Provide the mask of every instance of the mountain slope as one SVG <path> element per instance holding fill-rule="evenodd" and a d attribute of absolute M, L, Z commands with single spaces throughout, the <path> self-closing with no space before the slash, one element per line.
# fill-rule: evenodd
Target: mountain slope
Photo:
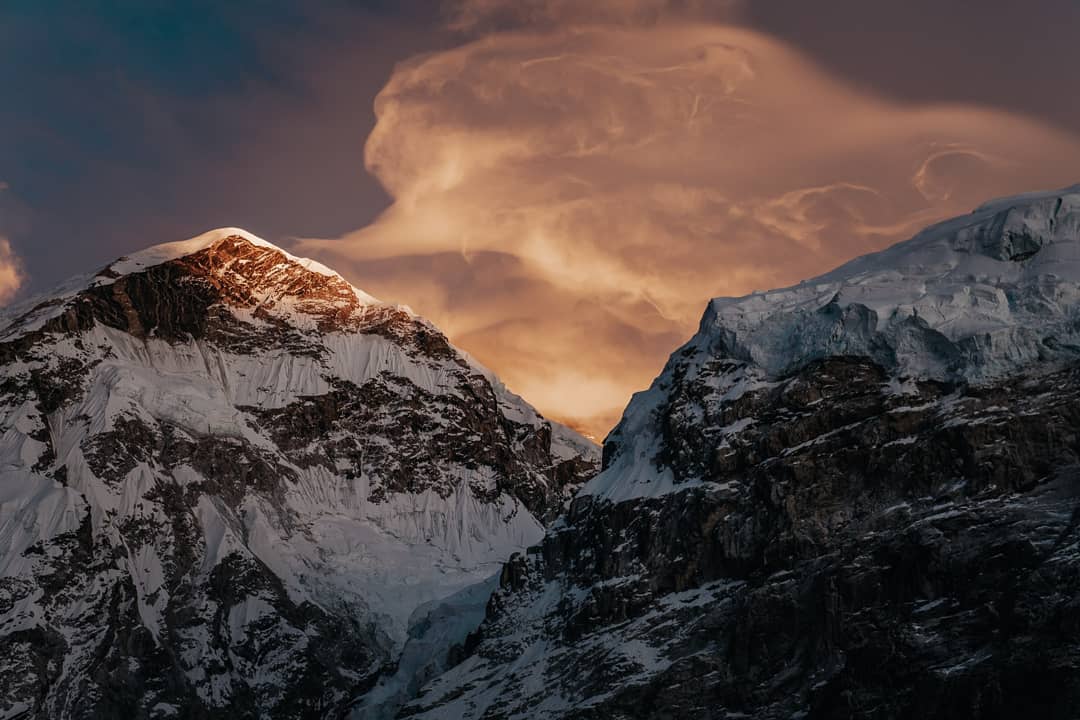
<path fill-rule="evenodd" d="M 635 396 L 604 446 L 604 470 L 584 487 L 541 543 L 509 561 L 464 660 L 430 683 L 400 716 L 424 718 L 941 718 L 1074 717 L 1080 696 L 1080 387 L 1077 339 L 1080 281 L 1080 188 L 1000 200 L 793 288 L 710 302 L 697 335 L 675 353 L 650 389 Z"/>
<path fill-rule="evenodd" d="M 408 309 L 379 303 L 319 264 L 294 257 L 239 229 L 223 229 L 187 241 L 153 247 L 7 312 L 0 329 L 2 428 L 0 458 L 0 717 L 334 717 L 394 665 L 415 609 L 489 577 L 511 551 L 537 541 L 544 525 L 595 467 L 596 448 L 564 427 L 552 425 Z"/>
<path fill-rule="evenodd" d="M 668 387 L 696 387 L 704 396 L 683 408 L 687 412 L 736 400 L 743 393 L 795 372 L 814 360 L 835 356 L 864 356 L 887 370 L 891 377 L 936 380 L 949 383 L 990 384 L 1035 367 L 1045 371 L 1075 364 L 1080 355 L 1080 187 L 989 202 L 969 215 L 946 221 L 886 250 L 859 258 L 829 273 L 788 288 L 737 298 L 716 298 L 709 303 L 697 334 L 675 354 L 650 390 L 636 395 L 608 441 L 613 468 L 589 490 L 616 499 L 627 494 L 659 494 L 682 482 L 702 480 L 701 474 L 679 476 L 672 468 L 636 461 L 642 454 L 652 457 L 663 442 L 650 418 L 672 399 Z"/>

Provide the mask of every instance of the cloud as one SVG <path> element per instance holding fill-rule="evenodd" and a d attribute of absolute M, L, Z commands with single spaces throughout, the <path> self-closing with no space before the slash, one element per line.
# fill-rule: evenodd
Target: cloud
<path fill-rule="evenodd" d="M 787 46 L 760 33 L 695 19 L 693 2 L 590 3 L 589 22 L 577 22 L 579 3 L 471 1 L 459 4 L 458 26 L 485 27 L 509 7 L 526 13 L 472 43 L 401 62 L 375 102 L 377 121 L 365 147 L 365 165 L 395 201 L 374 223 L 342 238 L 302 241 L 301 250 L 326 256 L 371 293 L 414 306 L 546 413 L 602 434 L 614 423 L 631 392 L 646 387 L 671 351 L 693 331 L 708 298 L 789 284 L 906 237 L 930 221 L 969 210 L 989 197 L 1076 182 L 1080 140 L 1026 118 L 976 106 L 902 104 L 847 86 Z M 615 23 L 605 12 L 629 6 L 629 17 L 671 17 L 663 23 Z"/>
<path fill-rule="evenodd" d="M 8 238 L 0 233 L 0 306 L 9 302 L 23 285 L 25 277 L 21 260 L 13 250 Z M 5 181 L 0 181 L 0 221 L 4 221 L 6 216 L 10 211 L 4 197 L 10 189 L 10 185 Z"/>
<path fill-rule="evenodd" d="M 0 306 L 10 301 L 23 284 L 24 277 L 21 267 L 21 262 L 12 249 L 7 237 L 0 236 Z"/>

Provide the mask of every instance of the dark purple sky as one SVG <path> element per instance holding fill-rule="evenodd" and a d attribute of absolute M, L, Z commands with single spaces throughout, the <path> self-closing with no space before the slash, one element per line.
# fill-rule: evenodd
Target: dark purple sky
<path fill-rule="evenodd" d="M 384 194 L 363 169 L 361 146 L 373 122 L 372 99 L 398 60 L 438 44 L 432 17 L 403 12 L 398 3 L 218 2 L 17 0 L 0 8 L 0 91 L 7 100 L 0 109 L 0 180 L 9 186 L 0 196 L 0 227 L 24 261 L 31 287 L 38 290 L 130 250 L 224 225 L 250 226 L 270 238 L 342 232 L 365 222 L 387 202 Z"/>
<path fill-rule="evenodd" d="M 439 2 L 194 1 L 185 3 L 158 1 L 13 0 L 0 8 L 0 180 L 9 188 L 0 194 L 0 227 L 24 262 L 31 289 L 40 289 L 132 249 L 223 225 L 240 225 L 279 242 L 293 236 L 332 236 L 361 226 L 387 204 L 387 197 L 363 169 L 362 146 L 373 123 L 372 100 L 398 60 L 461 41 L 445 30 Z M 887 3 L 858 0 L 754 0 L 745 6 L 744 22 L 801 48 L 836 73 L 880 94 L 915 100 L 959 100 L 1014 109 L 1080 134 L 1080 93 L 1076 93 L 1075 68 L 1080 66 L 1080 4 L 1072 0 L 909 0 Z"/>

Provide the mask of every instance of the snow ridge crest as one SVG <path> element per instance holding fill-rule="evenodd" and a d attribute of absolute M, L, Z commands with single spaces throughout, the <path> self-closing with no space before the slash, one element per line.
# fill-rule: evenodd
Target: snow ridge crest
<path fill-rule="evenodd" d="M 697 334 L 674 354 L 648 391 L 636 394 L 607 442 L 605 470 L 581 491 L 614 501 L 672 491 L 676 484 L 660 459 L 665 444 L 660 419 L 678 398 L 701 391 L 718 403 L 729 403 L 749 392 L 768 387 L 815 361 L 834 356 L 856 356 L 872 359 L 901 384 L 910 378 L 976 384 L 1000 381 L 1021 372 L 1052 371 L 1080 360 L 1080 189 L 1079 185 L 1057 191 L 1033 193 L 991 201 L 969 214 L 941 222 L 888 249 L 857 258 L 832 271 L 792 286 L 744 296 L 715 298 L 708 304 Z"/>

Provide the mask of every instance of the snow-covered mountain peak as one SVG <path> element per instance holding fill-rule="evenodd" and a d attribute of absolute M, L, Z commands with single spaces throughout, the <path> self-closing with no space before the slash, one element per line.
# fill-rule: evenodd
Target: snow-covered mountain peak
<path fill-rule="evenodd" d="M 253 696 L 280 718 L 337 715 L 396 660 L 415 612 L 497 572 L 505 558 L 540 538 L 544 524 L 596 469 L 597 447 L 547 419 L 454 347 L 437 328 L 404 308 L 377 302 L 322 265 L 292 256 L 246 232 L 227 227 L 183 242 L 154 246 L 66 284 L 59 291 L 7 310 L 0 329 L 0 637 L 8 662 L 0 665 L 2 694 L 45 717 L 72 717 L 72 707 L 105 709 L 110 689 L 95 684 L 103 653 L 147 688 L 125 714 L 224 716 Z"/>
<path fill-rule="evenodd" d="M 1021 717 L 1037 706 L 1040 717 L 1075 718 L 1080 704 L 1079 635 L 1062 629 L 1060 618 L 1075 615 L 1080 559 L 1076 538 L 1080 444 L 1080 347 L 1077 343 L 1078 191 L 1072 190 L 996 201 L 885 251 L 793 288 L 711 302 L 698 334 L 674 354 L 649 391 L 636 395 L 604 446 L 604 470 L 579 493 L 539 546 L 509 561 L 462 658 L 430 681 L 396 717 L 414 720 L 652 718 Z"/>
<path fill-rule="evenodd" d="M 745 393 L 770 386 L 811 363 L 834 355 L 867 357 L 890 373 L 899 388 L 909 378 L 959 383 L 995 382 L 1019 372 L 1057 369 L 1080 358 L 1080 185 L 1061 190 L 1022 195 L 988 202 L 969 214 L 941 222 L 892 247 L 853 260 L 832 271 L 793 286 L 744 296 L 714 298 L 708 305 L 697 334 L 675 354 L 648 391 L 636 394 L 608 441 L 606 470 L 582 491 L 615 499 L 668 492 L 676 485 L 658 450 L 665 444 L 655 418 L 696 388 L 696 401 L 716 408 L 736 401 Z"/>
<path fill-rule="evenodd" d="M 106 303 L 118 302 L 127 321 L 122 326 L 134 334 L 173 337 L 200 336 L 207 327 L 227 317 L 249 324 L 272 323 L 300 330 L 351 331 L 382 324 L 389 328 L 423 328 L 438 333 L 406 307 L 383 303 L 347 282 L 340 274 L 311 259 L 297 257 L 252 234 L 237 228 L 223 228 L 186 240 L 155 245 L 112 262 L 96 273 L 73 278 L 51 292 L 5 309 L 0 325 L 0 342 L 59 323 L 68 327 L 88 320 L 83 316 Z M 178 314 L 165 305 L 179 299 L 190 308 Z"/>
<path fill-rule="evenodd" d="M 771 374 L 783 373 L 812 358 L 833 354 L 896 354 L 893 363 L 905 372 L 942 377 L 958 373 L 967 377 L 998 375 L 1018 363 L 1041 357 L 1042 330 L 1055 336 L 1058 324 L 1075 313 L 1080 292 L 1080 186 L 1056 192 L 1032 194 L 992 201 L 972 213 L 930 227 L 909 240 L 852 261 L 828 273 L 794 286 L 738 298 L 717 298 L 711 302 L 702 322 L 702 332 L 723 335 L 734 354 L 748 357 Z M 947 357 L 927 347 L 940 337 L 956 347 Z M 888 349 L 872 345 L 883 340 Z"/>
<path fill-rule="evenodd" d="M 212 230 L 190 239 L 164 243 L 149 247 L 111 263 L 98 277 L 123 275 L 204 252 L 214 251 L 224 262 L 231 258 L 237 260 L 250 260 L 256 257 L 274 258 L 280 264 L 298 267 L 321 276 L 344 281 L 339 273 L 314 260 L 296 256 L 250 232 L 237 227 L 225 227 Z M 369 303 L 377 303 L 377 299 L 357 291 Z"/>
<path fill-rule="evenodd" d="M 117 260 L 98 273 L 92 284 L 108 284 L 118 277 L 132 274 L 165 264 L 182 262 L 188 264 L 193 273 L 208 273 L 222 282 L 246 286 L 250 292 L 296 297 L 333 294 L 356 301 L 358 305 L 378 305 L 380 301 L 349 284 L 339 273 L 314 260 L 295 256 L 253 234 L 238 228 L 228 227 L 216 229 L 190 239 L 156 245 Z"/>

